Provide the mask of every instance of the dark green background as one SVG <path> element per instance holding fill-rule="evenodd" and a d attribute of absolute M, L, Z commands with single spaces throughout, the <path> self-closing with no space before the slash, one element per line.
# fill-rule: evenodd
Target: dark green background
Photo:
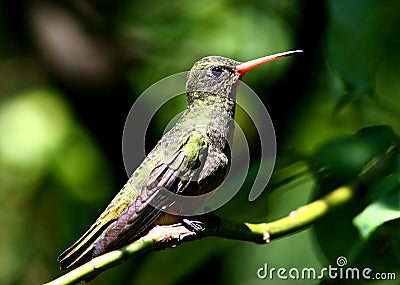
<path fill-rule="evenodd" d="M 296 1 L 292 0 L 242 1 L 185 1 L 181 0 L 115 1 L 3 1 L 0 6 L 0 284 L 40 284 L 60 275 L 56 257 L 88 228 L 127 179 L 122 160 L 121 141 L 125 119 L 136 97 L 152 84 L 169 75 L 188 70 L 195 61 L 206 55 L 221 55 L 241 61 L 292 49 L 304 49 L 304 54 L 265 65 L 249 73 L 244 81 L 254 89 L 268 108 L 276 129 L 279 161 L 288 166 L 282 175 L 288 177 L 306 168 L 302 163 L 293 163 L 294 153 L 311 154 L 321 144 L 339 136 L 351 135 L 364 126 L 387 124 L 400 134 L 399 25 L 400 1 L 356 0 Z M 319 228 L 319 239 L 313 229 L 261 246 L 244 242 L 210 238 L 130 260 L 100 275 L 92 284 L 188 284 L 194 280 L 208 284 L 298 284 L 299 281 L 259 280 L 256 275 L 257 269 L 266 263 L 272 267 L 298 268 L 334 265 L 326 245 L 319 240 L 325 229 Z M 237 197 L 218 211 L 220 216 L 245 221 L 271 220 L 284 216 L 297 207 L 311 200 L 314 190 L 322 188 L 311 172 L 271 193 L 267 191 L 254 203 L 247 202 L 248 188 L 257 168 L 257 155 L 259 148 L 256 131 L 244 113 L 238 110 L 237 119 L 246 133 L 252 153 L 252 165 L 246 185 Z M 149 150 L 159 138 L 168 119 L 185 106 L 185 101 L 178 98 L 174 104 L 167 104 L 153 121 L 146 142 Z M 357 231 L 329 223 L 334 238 L 337 231 L 342 238 L 332 239 L 333 255 L 351 257 L 345 250 Z M 382 272 L 398 270 L 399 255 L 394 252 L 388 265 L 381 267 Z M 319 284 L 317 280 L 302 280 L 300 284 Z M 371 244 L 367 249 L 373 252 L 377 245 Z M 379 259 L 375 259 L 375 268 L 380 264 Z"/>

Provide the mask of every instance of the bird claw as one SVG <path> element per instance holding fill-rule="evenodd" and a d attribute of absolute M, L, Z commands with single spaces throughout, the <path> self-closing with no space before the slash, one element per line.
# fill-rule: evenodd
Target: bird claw
<path fill-rule="evenodd" d="M 196 220 L 192 220 L 184 218 L 183 217 L 182 222 L 188 229 L 189 229 L 193 231 L 198 234 L 204 231 L 206 227 L 204 223 L 204 222 Z"/>
<path fill-rule="evenodd" d="M 181 223 L 190 230 L 194 232 L 198 235 L 202 235 L 207 229 L 218 227 L 220 223 L 220 219 L 212 212 L 205 214 L 186 218 L 182 218 Z"/>

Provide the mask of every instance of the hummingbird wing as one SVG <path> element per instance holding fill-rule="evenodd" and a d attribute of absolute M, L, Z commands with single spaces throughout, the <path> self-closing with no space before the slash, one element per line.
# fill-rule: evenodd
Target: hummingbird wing
<path fill-rule="evenodd" d="M 85 234 L 70 247 L 59 256 L 58 260 L 61 264 L 62 269 L 75 268 L 95 257 L 104 253 L 121 247 L 139 238 L 163 212 L 162 210 L 174 202 L 163 195 L 161 189 L 166 189 L 174 193 L 182 193 L 189 185 L 193 178 L 200 170 L 201 160 L 207 159 L 207 150 L 208 144 L 207 137 L 199 131 L 192 131 L 182 135 L 176 143 L 165 143 L 174 132 L 167 133 L 132 175 L 129 181 L 117 195 L 102 214 Z M 149 170 L 148 174 L 142 182 L 135 173 Z M 158 205 L 157 209 L 151 205 Z"/>

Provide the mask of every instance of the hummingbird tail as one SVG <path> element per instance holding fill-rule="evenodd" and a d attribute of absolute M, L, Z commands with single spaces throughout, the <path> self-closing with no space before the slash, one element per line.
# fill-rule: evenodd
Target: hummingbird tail
<path fill-rule="evenodd" d="M 70 269 L 74 269 L 87 262 L 93 258 L 93 253 L 94 245 L 102 236 L 105 230 L 111 225 L 113 221 L 108 221 L 110 222 L 104 224 L 98 223 L 93 224 L 87 232 L 78 240 L 61 254 L 58 258 L 60 265 L 60 270 Z"/>
<path fill-rule="evenodd" d="M 116 196 L 115 201 L 111 203 L 98 219 L 83 236 L 61 254 L 58 259 L 61 265 L 61 269 L 73 269 L 104 253 L 120 248 L 138 239 L 144 232 L 148 230 L 163 212 L 163 210 L 174 204 L 173 196 L 162 190 L 168 190 L 174 193 L 180 193 L 190 185 L 191 179 L 185 179 L 183 180 L 179 177 L 184 177 L 195 164 L 196 159 L 191 159 L 187 157 L 183 149 L 176 153 L 174 159 L 171 163 L 174 167 L 164 163 L 160 163 L 152 171 L 145 185 L 141 188 L 139 193 L 129 205 L 119 202 L 120 196 Z M 126 187 L 131 188 L 131 184 L 128 182 Z M 121 195 L 126 195 L 124 191 Z"/>

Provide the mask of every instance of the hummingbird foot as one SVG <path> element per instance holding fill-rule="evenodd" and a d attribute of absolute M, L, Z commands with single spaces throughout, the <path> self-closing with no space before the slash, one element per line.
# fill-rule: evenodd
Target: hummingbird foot
<path fill-rule="evenodd" d="M 209 230 L 215 231 L 215 229 L 218 229 L 221 223 L 221 219 L 212 212 L 209 212 L 209 213 L 201 215 L 188 217 L 186 218 L 182 218 L 181 223 L 190 230 L 194 232 L 199 236 L 203 236 L 206 231 Z"/>

